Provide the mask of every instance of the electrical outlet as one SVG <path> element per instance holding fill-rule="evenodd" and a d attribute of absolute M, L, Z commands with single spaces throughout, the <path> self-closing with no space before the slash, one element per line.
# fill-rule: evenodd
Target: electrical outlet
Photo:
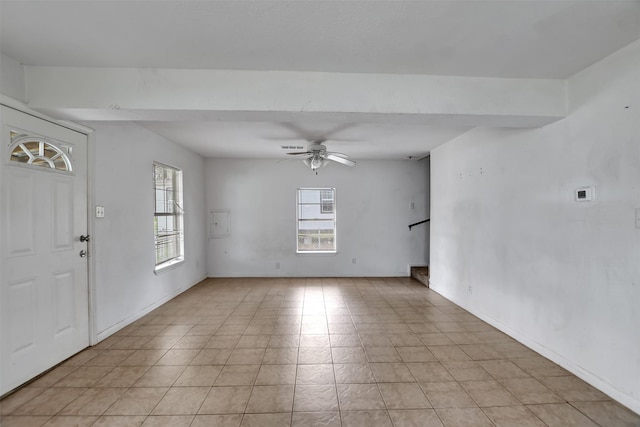
<path fill-rule="evenodd" d="M 280 262 L 276 262 L 275 264 L 275 268 L 278 269 L 280 269 Z"/>
<path fill-rule="evenodd" d="M 105 214 L 105 208 L 102 206 L 96 206 L 96 218 L 104 218 Z"/>

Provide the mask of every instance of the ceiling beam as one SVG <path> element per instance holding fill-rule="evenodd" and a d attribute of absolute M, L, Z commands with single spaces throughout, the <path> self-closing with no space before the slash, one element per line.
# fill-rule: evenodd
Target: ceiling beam
<path fill-rule="evenodd" d="M 195 121 L 225 120 L 230 121 L 265 121 L 284 120 L 297 115 L 362 121 L 508 127 L 539 127 L 566 116 L 565 84 L 563 80 L 486 78 L 439 76 L 270 71 L 45 67 L 25 66 L 28 106 L 57 118 L 72 120 Z"/>

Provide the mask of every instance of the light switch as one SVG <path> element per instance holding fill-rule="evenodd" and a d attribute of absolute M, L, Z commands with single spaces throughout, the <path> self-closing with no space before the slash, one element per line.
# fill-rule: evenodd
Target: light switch
<path fill-rule="evenodd" d="M 96 206 L 96 218 L 104 218 L 105 214 L 105 208 L 102 206 Z"/>

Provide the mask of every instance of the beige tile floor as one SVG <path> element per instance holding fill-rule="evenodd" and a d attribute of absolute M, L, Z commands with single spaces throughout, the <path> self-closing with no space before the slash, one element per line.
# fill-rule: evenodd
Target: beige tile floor
<path fill-rule="evenodd" d="M 345 426 L 394 426 L 639 426 L 640 418 L 594 388 L 415 281 L 407 278 L 380 279 L 209 279 L 98 344 L 82 352 L 0 402 L 1 426 L 221 426 L 228 427 Z"/>

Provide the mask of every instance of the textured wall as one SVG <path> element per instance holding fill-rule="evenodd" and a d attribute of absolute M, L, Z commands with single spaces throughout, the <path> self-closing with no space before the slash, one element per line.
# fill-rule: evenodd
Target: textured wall
<path fill-rule="evenodd" d="M 409 232 L 408 225 L 426 218 L 428 177 L 425 163 L 412 161 L 360 161 L 352 168 L 332 163 L 316 175 L 299 161 L 289 161 L 237 159 L 209 159 L 206 163 L 207 210 L 227 209 L 231 211 L 231 237 L 209 238 L 207 271 L 210 276 L 408 276 L 408 264 L 423 265 L 426 261 L 425 227 L 417 227 Z M 296 189 L 300 187 L 335 187 L 337 204 L 337 254 L 296 254 Z"/>
<path fill-rule="evenodd" d="M 133 123 L 95 123 L 89 123 L 95 130 L 95 203 L 105 207 L 105 218 L 95 220 L 95 231 L 94 236 L 96 272 L 96 318 L 98 337 L 102 339 L 206 277 L 204 187 L 203 158 Z M 153 219 L 154 206 L 153 197 L 152 165 L 154 160 L 183 170 L 185 225 L 185 263 L 154 275 L 155 261 Z"/>
<path fill-rule="evenodd" d="M 476 129 L 432 151 L 431 287 L 551 358 L 640 413 L 640 343 L 638 332 L 640 317 L 640 228 L 636 224 L 636 209 L 640 207 L 640 93 L 640 45 L 639 41 L 567 80 L 570 113 L 567 118 L 541 129 L 527 130 Z M 576 187 L 591 186 L 595 189 L 595 201 L 578 203 L 574 198 Z"/>

